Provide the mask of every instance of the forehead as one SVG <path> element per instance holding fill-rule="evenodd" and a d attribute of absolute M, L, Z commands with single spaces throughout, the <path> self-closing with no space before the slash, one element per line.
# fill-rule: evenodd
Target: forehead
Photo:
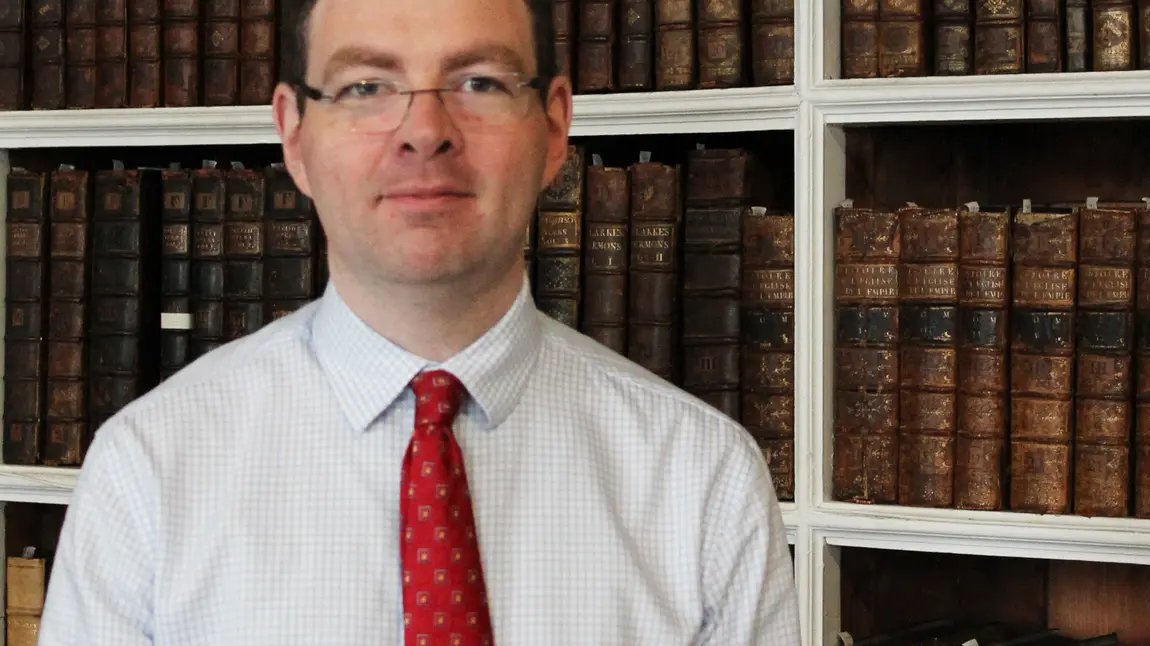
<path fill-rule="evenodd" d="M 347 50 L 367 51 L 393 61 L 396 67 L 409 74 L 437 68 L 472 51 L 508 51 L 520 59 L 525 72 L 534 71 L 533 37 L 530 11 L 525 0 L 318 0 L 308 22 L 308 77 L 319 78 L 333 57 Z"/>

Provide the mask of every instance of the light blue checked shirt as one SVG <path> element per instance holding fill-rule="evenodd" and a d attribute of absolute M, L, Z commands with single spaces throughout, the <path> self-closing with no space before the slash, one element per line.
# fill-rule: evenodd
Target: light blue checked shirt
<path fill-rule="evenodd" d="M 418 372 L 433 365 L 394 346 L 365 325 L 330 287 L 319 301 L 203 358 L 122 411 L 99 431 L 85 461 L 60 539 L 42 620 L 40 646 L 347 646 L 403 644 L 398 512 L 401 463 L 413 426 L 414 404 L 408 382 Z M 511 310 L 483 338 L 439 366 L 456 374 L 471 394 L 455 426 L 470 479 L 497 646 L 632 645 L 792 646 L 800 643 L 796 595 L 782 518 L 764 460 L 749 435 L 715 410 L 535 310 L 526 285 Z"/>

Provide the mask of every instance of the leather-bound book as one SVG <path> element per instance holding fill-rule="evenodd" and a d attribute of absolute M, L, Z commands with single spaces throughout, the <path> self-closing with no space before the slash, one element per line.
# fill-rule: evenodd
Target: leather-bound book
<path fill-rule="evenodd" d="M 1089 17 L 1088 0 L 1066 0 L 1063 8 L 1065 12 L 1065 70 L 1069 72 L 1081 72 L 1090 70 L 1089 58 L 1091 35 Z"/>
<path fill-rule="evenodd" d="M 577 56 L 577 93 L 591 93 L 613 91 L 616 85 L 615 72 L 615 55 L 617 0 L 579 0 L 579 18 Z"/>
<path fill-rule="evenodd" d="M 29 36 L 28 40 L 30 65 L 28 73 L 31 86 L 30 107 L 35 110 L 65 109 L 65 54 L 66 40 L 64 28 L 64 0 L 29 0 L 28 14 Z"/>
<path fill-rule="evenodd" d="M 1078 215 L 1075 209 L 1049 207 L 1032 211 L 1030 201 L 1025 199 L 1022 209 L 1015 215 L 1013 228 L 1012 335 L 1011 355 L 1010 510 L 1054 514 L 1070 513 L 1071 508 L 1074 423 L 1073 380 L 1075 359 L 1078 240 Z"/>
<path fill-rule="evenodd" d="M 256 169 L 246 168 L 238 162 L 233 162 L 232 167 L 225 172 L 227 203 L 225 214 L 224 237 L 224 342 L 234 340 L 258 331 L 264 324 L 266 228 L 265 215 L 265 175 Z"/>
<path fill-rule="evenodd" d="M 739 0 L 699 0 L 697 22 L 698 87 L 705 89 L 749 86 L 749 77 L 746 63 L 749 59 L 746 41 L 747 25 L 743 3 Z"/>
<path fill-rule="evenodd" d="M 794 83 L 795 32 L 794 27 L 794 0 L 751 0 L 750 8 L 751 20 L 750 29 L 751 84 L 755 86 L 790 85 Z"/>
<path fill-rule="evenodd" d="M 312 202 L 311 209 L 311 214 L 315 227 L 317 241 L 316 274 L 316 291 L 317 295 L 322 295 L 326 289 L 329 281 L 328 246 L 325 232 L 319 219 L 314 202 Z"/>
<path fill-rule="evenodd" d="M 911 506 L 951 507 L 953 503 L 957 405 L 958 286 L 959 232 L 957 209 L 930 209 L 907 205 L 898 212 L 902 235 L 900 261 L 900 315 L 899 402 L 900 406 L 899 445 L 899 504 Z"/>
<path fill-rule="evenodd" d="M 580 331 L 625 357 L 627 349 L 628 259 L 629 244 L 630 180 L 626 168 L 604 166 L 598 155 L 593 155 L 593 162 L 586 170 L 587 198 L 585 247 L 583 262 L 584 297 Z"/>
<path fill-rule="evenodd" d="M 883 77 L 902 77 L 925 76 L 927 72 L 927 30 L 925 22 L 924 7 L 929 0 L 879 0 L 878 47 L 878 76 Z"/>
<path fill-rule="evenodd" d="M 701 148 L 689 152 L 686 165 L 685 198 L 682 245 L 681 342 L 682 387 L 736 421 L 740 420 L 740 307 L 742 264 L 742 225 L 754 188 L 770 185 L 754 155 L 740 148 Z"/>
<path fill-rule="evenodd" d="M 276 81 L 276 0 L 242 0 L 241 7 L 239 82 L 239 102 L 244 105 L 270 105 Z"/>
<path fill-rule="evenodd" d="M 625 91 L 651 91 L 654 87 L 653 38 L 653 0 L 618 0 L 620 9 L 619 30 L 618 73 L 618 89 Z"/>
<path fill-rule="evenodd" d="M 95 175 L 91 292 L 92 308 L 88 348 L 90 372 L 90 425 L 94 435 L 107 419 L 158 384 L 160 315 L 159 309 L 160 247 L 156 243 L 159 236 L 161 200 L 160 171 L 151 169 L 125 169 L 117 162 L 112 169 L 98 170 Z"/>
<path fill-rule="evenodd" d="M 91 183 L 89 172 L 63 164 L 51 174 L 49 218 L 51 230 L 49 272 L 47 399 L 47 433 L 44 445 L 44 464 L 50 466 L 80 466 L 85 452 L 89 419 L 87 345 L 90 298 L 89 282 L 91 271 Z"/>
<path fill-rule="evenodd" d="M 926 642 L 953 631 L 958 627 L 954 619 L 947 618 L 901 626 L 896 629 L 872 635 L 861 639 L 854 637 L 848 632 L 844 632 L 839 635 L 839 643 L 844 645 L 863 646 L 904 646 L 917 643 Z"/>
<path fill-rule="evenodd" d="M 879 0 L 841 0 L 842 39 L 841 48 L 842 78 L 876 78 L 879 74 L 878 58 L 879 52 Z"/>
<path fill-rule="evenodd" d="M 162 97 L 165 106 L 172 107 L 198 106 L 202 104 L 201 84 L 200 5 L 200 0 L 163 0 L 163 70 L 164 80 Z"/>
<path fill-rule="evenodd" d="M 1138 17 L 1137 24 L 1138 34 L 1136 38 L 1139 45 L 1139 58 L 1138 69 L 1150 69 L 1150 1 L 1146 0 L 1139 0 L 1138 5 Z M 1072 3 L 1080 3 L 1085 2 L 1085 0 L 1066 0 Z"/>
<path fill-rule="evenodd" d="M 129 102 L 128 94 L 129 90 L 127 0 L 96 0 L 97 15 L 96 42 L 96 75 L 97 83 L 95 101 L 95 108 L 119 108 L 128 106 Z"/>
<path fill-rule="evenodd" d="M 161 22 L 161 12 L 162 0 L 128 0 L 128 107 L 157 107 L 161 105 L 161 96 L 163 81 L 162 71 Z"/>
<path fill-rule="evenodd" d="M 574 52 L 577 48 L 576 40 L 577 34 L 575 30 L 577 23 L 576 10 L 578 0 L 552 0 L 552 18 L 555 37 L 554 46 L 559 75 L 569 77 L 574 85 L 575 79 Z"/>
<path fill-rule="evenodd" d="M 972 0 L 933 0 L 934 8 L 934 41 L 933 74 L 939 76 L 960 76 L 973 74 L 973 58 Z"/>
<path fill-rule="evenodd" d="M 1010 74 L 1023 73 L 1025 69 L 1026 35 L 1024 23 L 1023 0 L 973 0 L 975 7 L 975 23 L 974 27 L 975 51 L 974 60 L 975 74 Z"/>
<path fill-rule="evenodd" d="M 6 646 L 36 646 L 39 638 L 40 621 L 43 612 L 50 567 L 47 559 L 35 556 L 33 548 L 26 548 L 23 554 L 7 558 L 5 585 L 6 591 Z"/>
<path fill-rule="evenodd" d="M 0 111 L 21 110 L 27 108 L 27 92 L 26 73 L 27 51 L 26 44 L 27 18 L 25 0 L 0 0 Z"/>
<path fill-rule="evenodd" d="M 630 217 L 628 339 L 627 355 L 632 360 L 668 381 L 678 384 L 680 372 L 679 334 L 680 330 L 680 297 L 682 206 L 682 182 L 680 166 L 653 161 L 649 152 L 640 153 L 640 161 L 628 167 L 631 184 Z"/>
<path fill-rule="evenodd" d="M 161 380 L 168 378 L 191 362 L 191 331 L 193 327 L 192 304 L 193 282 L 192 257 L 194 237 L 192 219 L 193 192 L 191 174 L 174 163 L 171 168 L 162 172 L 162 197 L 161 218 L 163 230 L 161 248 L 161 267 L 160 271 L 161 293 L 160 348 L 159 359 Z"/>
<path fill-rule="evenodd" d="M 1062 0 L 1026 0 L 1026 48 L 1027 52 L 1026 73 L 1050 73 L 1063 71 L 1064 67 L 1063 51 L 1064 47 L 1063 30 Z"/>
<path fill-rule="evenodd" d="M 1133 348 L 1135 340 L 1135 299 L 1136 209 L 1108 205 L 1100 207 L 1096 198 L 1090 198 L 1079 214 L 1079 254 L 1077 308 L 1077 348 L 1076 365 L 1073 509 L 1076 514 L 1090 516 L 1129 516 L 1130 486 L 1130 447 L 1133 424 Z"/>
<path fill-rule="evenodd" d="M 582 278 L 582 225 L 584 214 L 585 166 L 583 148 L 572 144 L 568 149 L 567 159 L 549 186 L 541 192 L 537 202 L 537 222 L 536 283 L 535 298 L 537 306 L 544 313 L 574 329 L 579 327 Z"/>
<path fill-rule="evenodd" d="M 1150 199 L 1145 206 L 1137 212 L 1136 283 L 1136 365 L 1137 373 L 1135 389 L 1135 423 L 1133 445 L 1133 515 L 1140 518 L 1150 518 Z"/>
<path fill-rule="evenodd" d="M 203 89 L 204 105 L 238 105 L 239 93 L 240 17 L 240 0 L 204 0 L 204 21 L 201 26 L 203 31 L 202 41 L 203 53 Z"/>
<path fill-rule="evenodd" d="M 316 223 L 312 215 L 312 200 L 299 189 L 283 163 L 274 163 L 264 169 L 266 200 L 266 256 L 264 260 L 264 295 L 267 300 L 266 322 L 270 322 L 304 306 L 316 297 L 315 285 Z"/>
<path fill-rule="evenodd" d="M 696 38 L 694 2 L 690 0 L 653 0 L 655 4 L 655 90 L 678 90 L 695 89 L 698 77 L 698 58 L 696 44 Z"/>
<path fill-rule="evenodd" d="M 1133 0 L 1091 0 L 1092 18 L 1092 67 L 1094 71 L 1118 71 L 1135 69 L 1137 41 L 1134 36 L 1139 32 L 1138 16 Z"/>
<path fill-rule="evenodd" d="M 96 10 L 98 0 L 65 0 L 66 15 L 65 20 L 65 88 L 66 108 L 94 108 L 96 104 L 97 82 L 96 74 L 97 44 Z"/>
<path fill-rule="evenodd" d="M 222 345 L 224 338 L 224 222 L 227 205 L 227 194 L 224 173 L 214 161 L 206 160 L 201 168 L 192 171 L 193 206 L 192 217 L 192 271 L 193 283 L 192 302 L 193 326 L 191 334 L 191 361 Z"/>
<path fill-rule="evenodd" d="M 899 306 L 900 282 L 901 228 L 897 211 L 857 208 L 849 200 L 835 209 L 834 219 L 836 328 L 835 333 L 835 387 L 832 498 L 838 500 L 866 503 L 896 503 L 898 499 L 899 357 L 900 316 Z"/>
<path fill-rule="evenodd" d="M 46 400 L 45 386 L 47 350 L 45 328 L 47 317 L 45 294 L 48 283 L 48 255 L 49 225 L 47 215 L 47 174 L 14 167 L 7 176 L 6 252 L 5 257 L 6 283 L 5 302 L 4 440 L 3 463 L 33 465 L 41 462 L 45 426 Z"/>
<path fill-rule="evenodd" d="M 959 210 L 960 247 L 958 293 L 959 313 L 958 390 L 955 462 L 954 507 L 962 509 L 999 510 L 1005 507 L 1006 446 L 1009 410 L 1008 402 L 1010 277 L 1008 272 L 1012 213 L 1009 207 L 998 207 L 969 202 Z"/>
<path fill-rule="evenodd" d="M 742 271 L 740 304 L 741 370 L 740 388 L 741 406 L 741 422 L 762 448 L 779 500 L 794 501 L 794 336 L 794 214 L 757 205 L 743 210 Z"/>

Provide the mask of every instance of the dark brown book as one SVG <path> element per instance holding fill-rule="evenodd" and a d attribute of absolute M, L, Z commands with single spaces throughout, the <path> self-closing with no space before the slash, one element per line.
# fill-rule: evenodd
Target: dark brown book
<path fill-rule="evenodd" d="M 65 102 L 67 108 L 94 108 L 96 104 L 97 82 L 97 29 L 96 20 L 98 0 L 65 0 L 65 36 L 66 40 L 65 53 Z"/>
<path fill-rule="evenodd" d="M 924 6 L 928 0 L 879 0 L 878 45 L 878 75 L 885 78 L 923 76 L 927 75 L 927 30 L 925 21 Z"/>
<path fill-rule="evenodd" d="M 1138 18 L 1137 22 L 1138 34 L 1136 38 L 1139 45 L 1139 60 L 1138 69 L 1150 69 L 1150 0 L 1138 0 Z M 1085 2 L 1087 0 L 1067 0 L 1067 2 L 1077 4 Z M 1088 42 L 1090 31 L 1085 29 L 1087 36 L 1084 36 L 1084 40 Z"/>
<path fill-rule="evenodd" d="M 575 144 L 568 147 L 567 159 L 549 186 L 540 194 L 537 205 L 536 276 L 535 302 L 540 311 L 574 329 L 578 329 L 582 296 L 582 223 L 584 214 L 585 166 L 583 149 Z"/>
<path fill-rule="evenodd" d="M 1093 71 L 1118 71 L 1135 69 L 1136 54 L 1138 43 L 1134 36 L 1139 32 L 1138 16 L 1133 0 L 1091 0 L 1092 45 L 1091 49 L 1092 67 Z"/>
<path fill-rule="evenodd" d="M 1077 311 L 1077 348 L 1076 365 L 1073 509 L 1075 514 L 1090 516 L 1129 516 L 1130 486 L 1130 446 L 1133 423 L 1133 349 L 1135 337 L 1135 296 L 1136 212 L 1134 208 L 1101 207 L 1093 197 L 1079 213 L 1079 239 Z"/>
<path fill-rule="evenodd" d="M 841 0 L 842 14 L 841 54 L 842 62 L 842 75 L 843 79 L 856 78 L 876 78 L 879 74 L 879 0 Z"/>
<path fill-rule="evenodd" d="M 276 72 L 276 0 L 241 0 L 239 83 L 239 102 L 243 105 L 266 105 L 271 103 L 273 92 L 277 81 Z"/>
<path fill-rule="evenodd" d="M 618 62 L 618 88 L 624 91 L 649 91 L 654 88 L 653 17 L 653 0 L 618 0 L 620 8 Z"/>
<path fill-rule="evenodd" d="M 899 504 L 913 506 L 951 507 L 953 503 L 953 493 L 957 414 L 958 268 L 960 245 L 957 209 L 929 209 L 908 205 L 898 212 L 902 238 L 899 270 L 900 312 L 899 402 L 900 406 L 899 445 Z"/>
<path fill-rule="evenodd" d="M 201 80 L 202 72 L 201 57 L 200 32 L 200 0 L 163 0 L 163 89 L 162 96 L 165 107 L 182 107 L 202 105 Z"/>
<path fill-rule="evenodd" d="M 191 174 L 176 164 L 162 173 L 162 195 L 161 214 L 162 230 L 160 279 L 161 287 L 160 344 L 159 359 L 161 380 L 168 378 L 191 362 L 191 331 L 193 327 L 192 304 L 193 282 L 192 262 L 194 234 L 191 214 L 194 201 Z"/>
<path fill-rule="evenodd" d="M 1065 67 L 1063 53 L 1064 48 L 1063 27 L 1062 0 L 1026 0 L 1026 46 L 1027 52 L 1026 69 L 1027 73 L 1050 73 L 1063 71 Z"/>
<path fill-rule="evenodd" d="M 89 172 L 64 165 L 51 172 L 50 205 L 50 238 L 47 370 L 47 432 L 44 445 L 44 464 L 50 466 L 80 466 L 86 451 L 89 421 L 87 339 L 90 299 L 89 281 L 91 272 L 91 183 Z"/>
<path fill-rule="evenodd" d="M 576 34 L 577 17 L 576 10 L 578 0 L 552 0 L 552 16 L 555 39 L 554 47 L 559 75 L 568 77 L 574 85 L 575 79 L 574 53 L 577 48 Z"/>
<path fill-rule="evenodd" d="M 1075 359 L 1078 240 L 1078 215 L 1075 210 L 1052 207 L 1032 210 L 1028 199 L 1015 217 L 1013 226 L 1012 335 L 1011 355 L 1010 510 L 1053 514 L 1070 513 L 1071 503 L 1074 421 L 1073 380 Z"/>
<path fill-rule="evenodd" d="M 615 54 L 617 6 L 617 0 L 580 0 L 577 55 L 577 92 L 582 93 L 605 92 L 614 90 L 616 85 L 615 70 Z"/>
<path fill-rule="evenodd" d="M 744 3 L 739 0 L 700 0 L 697 4 L 697 25 L 698 87 L 705 89 L 737 87 L 749 85 L 745 61 L 749 60 L 749 52 L 746 40 L 748 22 L 744 13 Z"/>
<path fill-rule="evenodd" d="M 266 240 L 265 195 L 265 177 L 258 169 L 246 168 L 238 162 L 233 162 L 232 167 L 225 172 L 227 206 L 225 211 L 224 238 L 224 342 L 231 341 L 251 334 L 263 327 L 265 320 L 265 291 L 264 276 Z"/>
<path fill-rule="evenodd" d="M 954 507 L 962 509 L 999 510 L 1004 508 L 1007 465 L 1009 342 L 1009 304 L 1011 299 L 1009 265 L 1012 213 L 1009 207 L 982 206 L 970 201 L 959 210 L 960 247 L 958 293 L 959 313 L 958 392 L 955 462 Z"/>
<path fill-rule="evenodd" d="M 898 266 L 902 244 L 898 212 L 853 207 L 852 201 L 836 208 L 834 218 L 835 280 L 834 294 L 836 314 L 835 343 L 835 383 L 832 497 L 836 500 L 867 503 L 894 503 L 898 501 L 899 356 L 900 316 L 899 308 L 900 278 Z"/>
<path fill-rule="evenodd" d="M 129 103 L 129 90 L 127 0 L 97 0 L 96 55 L 96 74 L 97 84 L 95 100 L 95 108 L 118 108 L 127 107 Z"/>
<path fill-rule="evenodd" d="M 794 455 L 795 404 L 794 399 L 794 218 L 791 213 L 753 206 L 743 211 L 742 270 L 740 306 L 741 311 L 740 328 L 741 340 L 740 421 L 762 448 L 778 499 L 793 502 L 795 484 Z"/>
<path fill-rule="evenodd" d="M 1026 35 L 1024 23 L 1023 0 L 973 0 L 975 7 L 975 18 L 974 31 L 975 45 L 974 67 L 975 74 L 1008 74 L 1023 73 L 1025 69 Z"/>
<path fill-rule="evenodd" d="M 681 386 L 736 421 L 740 420 L 740 306 L 742 267 L 742 227 L 753 187 L 770 185 L 750 152 L 734 148 L 699 148 L 689 152 L 686 165 L 681 297 Z"/>
<path fill-rule="evenodd" d="M 191 301 L 193 318 L 190 359 L 194 361 L 224 343 L 224 223 L 227 204 L 227 191 L 223 169 L 218 168 L 214 161 L 208 160 L 198 169 L 192 171 L 193 208 L 192 213 L 192 272 L 193 288 Z"/>
<path fill-rule="evenodd" d="M 88 337 L 90 427 L 94 436 L 106 420 L 158 384 L 159 364 L 155 359 L 159 351 L 159 295 L 160 249 L 157 245 L 161 189 L 159 171 L 151 169 L 125 169 L 118 162 L 113 168 L 96 171 L 93 222 L 91 297 L 92 307 Z"/>
<path fill-rule="evenodd" d="M 1144 208 L 1137 213 L 1136 282 L 1136 366 L 1135 405 L 1136 409 L 1133 445 L 1133 500 L 1133 515 L 1139 518 L 1150 518 L 1150 199 Z"/>
<path fill-rule="evenodd" d="M 1066 0 L 1063 8 L 1065 12 L 1065 42 L 1066 58 L 1065 69 L 1069 72 L 1081 72 L 1090 70 L 1089 59 L 1091 32 L 1089 26 L 1089 17 L 1088 0 Z"/>
<path fill-rule="evenodd" d="M 128 107 L 157 107 L 161 105 L 161 96 L 163 84 L 162 63 L 162 36 L 161 13 L 162 0 L 128 0 Z"/>
<path fill-rule="evenodd" d="M 298 188 L 283 163 L 274 163 L 264 169 L 266 230 L 266 255 L 264 259 L 264 295 L 266 299 L 265 321 L 269 323 L 302 307 L 315 298 L 316 220 L 313 214 L 313 201 Z"/>
<path fill-rule="evenodd" d="M 583 260 L 584 297 L 580 331 L 625 357 L 627 349 L 628 259 L 629 244 L 630 180 L 626 168 L 604 166 L 597 155 L 593 155 L 593 162 L 586 170 L 585 250 Z"/>
<path fill-rule="evenodd" d="M 789 85 L 794 84 L 794 61 L 795 55 L 794 0 L 751 0 L 750 9 L 751 84 L 755 86 Z"/>
<path fill-rule="evenodd" d="M 934 8 L 934 41 L 933 74 L 940 76 L 960 76 L 973 74 L 973 58 L 972 0 L 933 0 Z"/>
<path fill-rule="evenodd" d="M 697 86 L 698 72 L 698 58 L 696 46 L 696 36 L 694 2 L 690 0 L 653 0 L 655 5 L 655 90 L 678 90 L 693 89 Z"/>
<path fill-rule="evenodd" d="M 31 86 L 30 107 L 36 110 L 65 109 L 65 56 L 66 42 L 64 26 L 64 0 L 31 0 L 28 8 L 29 36 L 28 40 L 30 65 L 28 73 Z"/>
<path fill-rule="evenodd" d="M 680 167 L 651 160 L 650 152 L 641 152 L 640 161 L 628 167 L 631 182 L 630 218 L 628 340 L 627 355 L 633 361 L 668 381 L 678 383 L 680 374 L 679 336 L 680 332 L 680 301 L 682 214 L 682 180 Z"/>
<path fill-rule="evenodd" d="M 240 0 L 204 0 L 204 20 L 202 24 L 203 72 L 203 95 L 205 105 L 237 105 L 239 96 L 240 20 Z"/>
<path fill-rule="evenodd" d="M 26 47 L 26 36 L 28 28 L 28 21 L 25 10 L 26 4 L 25 0 L 0 0 L 0 111 L 27 109 L 27 93 L 26 70 L 28 51 Z"/>
<path fill-rule="evenodd" d="M 5 362 L 4 379 L 4 463 L 34 465 L 40 463 L 43 453 L 46 406 L 45 382 L 47 353 L 45 324 L 47 320 L 48 251 L 49 231 L 47 194 L 48 178 L 46 174 L 13 167 L 7 178 L 6 253 L 5 258 L 6 280 L 5 304 L 6 318 L 4 345 Z"/>

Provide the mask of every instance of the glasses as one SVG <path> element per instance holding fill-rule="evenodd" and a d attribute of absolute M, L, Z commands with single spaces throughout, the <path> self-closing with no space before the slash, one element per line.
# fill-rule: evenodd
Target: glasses
<path fill-rule="evenodd" d="M 293 84 L 306 98 L 332 105 L 350 130 L 359 133 L 386 133 L 395 130 L 403 122 L 416 94 L 435 93 L 458 126 L 501 125 L 523 118 L 530 103 L 525 99 L 532 89 L 537 90 L 542 83 L 539 77 L 524 80 L 519 73 L 488 73 L 465 76 L 450 83 L 447 87 L 423 89 L 410 89 L 396 82 L 383 79 L 366 79 L 347 84 L 337 84 L 321 89 L 299 82 Z"/>

